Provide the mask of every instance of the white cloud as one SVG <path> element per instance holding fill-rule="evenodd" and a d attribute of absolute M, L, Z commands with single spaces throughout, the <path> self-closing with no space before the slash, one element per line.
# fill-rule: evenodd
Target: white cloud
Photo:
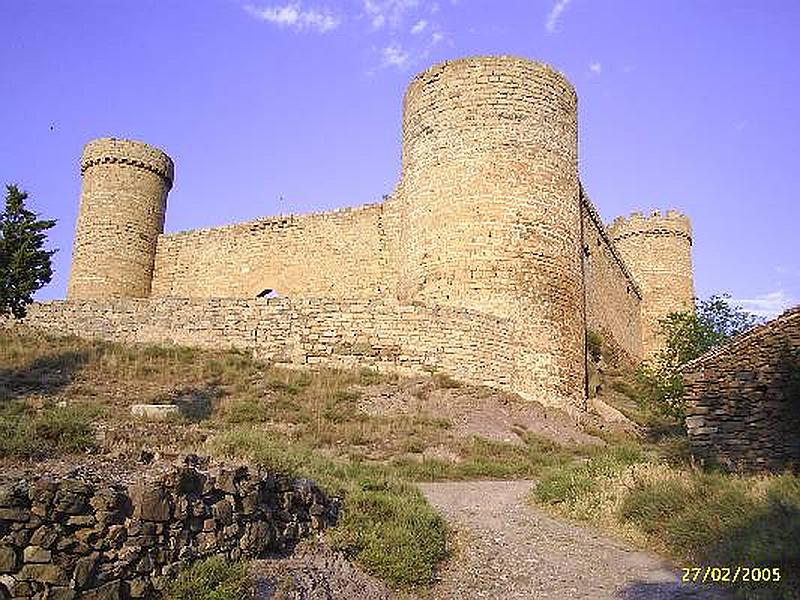
<path fill-rule="evenodd" d="M 435 45 L 444 40 L 444 34 L 438 31 L 437 31 L 432 34 L 431 39 L 431 45 Z"/>
<path fill-rule="evenodd" d="M 420 33 L 425 30 L 428 24 L 428 21 L 424 19 L 421 19 L 411 28 L 410 33 L 415 35 Z"/>
<path fill-rule="evenodd" d="M 749 299 L 731 299 L 730 303 L 733 305 L 738 305 L 750 312 L 759 316 L 770 318 L 777 316 L 787 309 L 797 304 L 797 301 L 788 296 L 782 289 L 776 291 L 762 294 Z"/>
<path fill-rule="evenodd" d="M 322 33 L 335 29 L 341 24 L 341 18 L 329 11 L 312 8 L 304 9 L 300 2 L 293 2 L 280 6 L 273 6 L 260 8 L 249 4 L 244 6 L 245 11 L 253 17 L 263 21 L 268 22 L 283 28 L 289 28 L 297 30 L 312 30 Z"/>
<path fill-rule="evenodd" d="M 592 73 L 596 74 L 600 74 L 602 71 L 602 67 L 601 63 L 597 62 L 594 62 L 589 65 L 589 69 Z"/>
<path fill-rule="evenodd" d="M 419 0 L 363 0 L 363 8 L 366 15 L 371 21 L 373 29 L 380 29 L 387 25 L 392 29 L 396 29 L 401 26 L 407 13 L 419 6 Z"/>
<path fill-rule="evenodd" d="M 402 69 L 406 67 L 410 58 L 410 53 L 402 48 L 398 43 L 394 43 L 382 49 L 382 66 L 384 67 L 393 66 Z"/>
<path fill-rule="evenodd" d="M 558 21 L 561 15 L 571 0 L 557 0 L 548 14 L 545 24 L 545 29 L 550 33 L 555 33 L 557 29 Z"/>

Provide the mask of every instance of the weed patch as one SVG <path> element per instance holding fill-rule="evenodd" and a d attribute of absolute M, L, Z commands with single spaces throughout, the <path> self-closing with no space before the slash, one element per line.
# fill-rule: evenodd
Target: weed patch
<path fill-rule="evenodd" d="M 0 457 L 41 458 L 67 453 L 82 452 L 95 447 L 94 429 L 91 423 L 98 414 L 98 410 L 81 407 L 47 408 L 37 411 L 33 410 L 21 403 L 17 402 L 5 406 L 0 412 Z"/>
<path fill-rule="evenodd" d="M 359 563 L 370 573 L 396 585 L 411 586 L 433 581 L 436 564 L 445 557 L 446 528 L 443 520 L 427 503 L 415 486 L 395 473 L 387 466 L 330 459 L 301 444 L 269 434 L 240 430 L 225 433 L 216 440 L 214 447 L 217 452 L 247 458 L 267 468 L 291 475 L 312 478 L 329 493 L 343 497 L 343 509 L 338 524 L 326 533 L 331 545 Z"/>
<path fill-rule="evenodd" d="M 731 588 L 742 597 L 773 598 L 793 598 L 800 585 L 797 567 L 800 559 L 800 477 L 788 474 L 780 476 L 748 476 L 702 471 L 687 466 L 680 456 L 668 462 L 663 456 L 676 441 L 654 453 L 634 447 L 609 449 L 600 453 L 583 465 L 550 470 L 533 491 L 533 500 L 560 515 L 591 522 L 624 537 L 666 553 L 685 564 L 718 566 L 733 565 L 779 568 L 783 578 L 777 583 L 738 583 Z"/>
<path fill-rule="evenodd" d="M 249 598 L 252 594 L 252 585 L 248 572 L 248 564 L 241 562 L 230 562 L 220 556 L 215 556 L 196 562 L 181 572 L 176 580 L 169 586 L 164 595 L 165 600 L 228 600 L 236 598 Z"/>

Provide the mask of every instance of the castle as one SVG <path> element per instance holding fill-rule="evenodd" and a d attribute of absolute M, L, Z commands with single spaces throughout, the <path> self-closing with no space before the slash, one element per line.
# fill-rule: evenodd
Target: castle
<path fill-rule="evenodd" d="M 402 132 L 402 174 L 394 192 L 380 203 L 322 213 L 262 219 L 233 225 L 166 234 L 163 230 L 167 196 L 174 179 L 174 164 L 164 152 L 134 140 L 100 139 L 87 143 L 81 161 L 82 187 L 67 302 L 43 303 L 30 312 L 31 324 L 115 339 L 245 347 L 278 362 L 389 365 L 415 371 L 430 367 L 469 381 L 512 390 L 526 398 L 570 409 L 585 408 L 586 329 L 598 330 L 613 347 L 637 359 L 658 348 L 657 321 L 669 312 L 693 306 L 690 220 L 674 211 L 619 218 L 606 228 L 578 180 L 577 93 L 563 75 L 544 64 L 509 56 L 463 58 L 433 66 L 414 77 L 404 98 Z M 280 298 L 258 298 L 273 289 Z"/>

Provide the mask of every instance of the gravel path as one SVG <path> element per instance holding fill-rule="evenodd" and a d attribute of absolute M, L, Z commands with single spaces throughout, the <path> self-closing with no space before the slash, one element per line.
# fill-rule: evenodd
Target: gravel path
<path fill-rule="evenodd" d="M 525 498 L 535 482 L 529 481 L 473 481 L 423 484 L 419 486 L 427 498 L 457 531 L 456 556 L 443 570 L 440 581 L 424 597 L 431 600 L 452 599 L 502 598 L 507 600 L 545 598 L 549 600 L 582 598 L 627 600 L 697 598 L 728 599 L 728 595 L 719 590 L 680 583 L 679 573 L 655 555 L 632 549 L 621 542 L 548 516 L 528 503 Z"/>
<path fill-rule="evenodd" d="M 333 551 L 325 545 L 306 542 L 299 545 L 291 556 L 284 558 L 275 558 L 256 561 L 252 562 L 252 571 L 255 581 L 254 600 L 392 600 L 393 596 L 391 592 L 383 583 L 365 573 L 345 559 L 343 555 Z"/>

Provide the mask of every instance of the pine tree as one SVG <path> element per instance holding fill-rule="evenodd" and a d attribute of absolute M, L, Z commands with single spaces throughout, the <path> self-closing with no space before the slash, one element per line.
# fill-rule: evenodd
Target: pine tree
<path fill-rule="evenodd" d="M 0 315 L 12 314 L 17 318 L 23 318 L 26 313 L 26 305 L 31 303 L 33 293 L 52 279 L 51 256 L 56 252 L 43 250 L 46 239 L 46 231 L 55 225 L 55 220 L 38 220 L 37 215 L 24 207 L 28 194 L 20 190 L 14 185 L 6 185 L 5 210 L 0 215 Z"/>

